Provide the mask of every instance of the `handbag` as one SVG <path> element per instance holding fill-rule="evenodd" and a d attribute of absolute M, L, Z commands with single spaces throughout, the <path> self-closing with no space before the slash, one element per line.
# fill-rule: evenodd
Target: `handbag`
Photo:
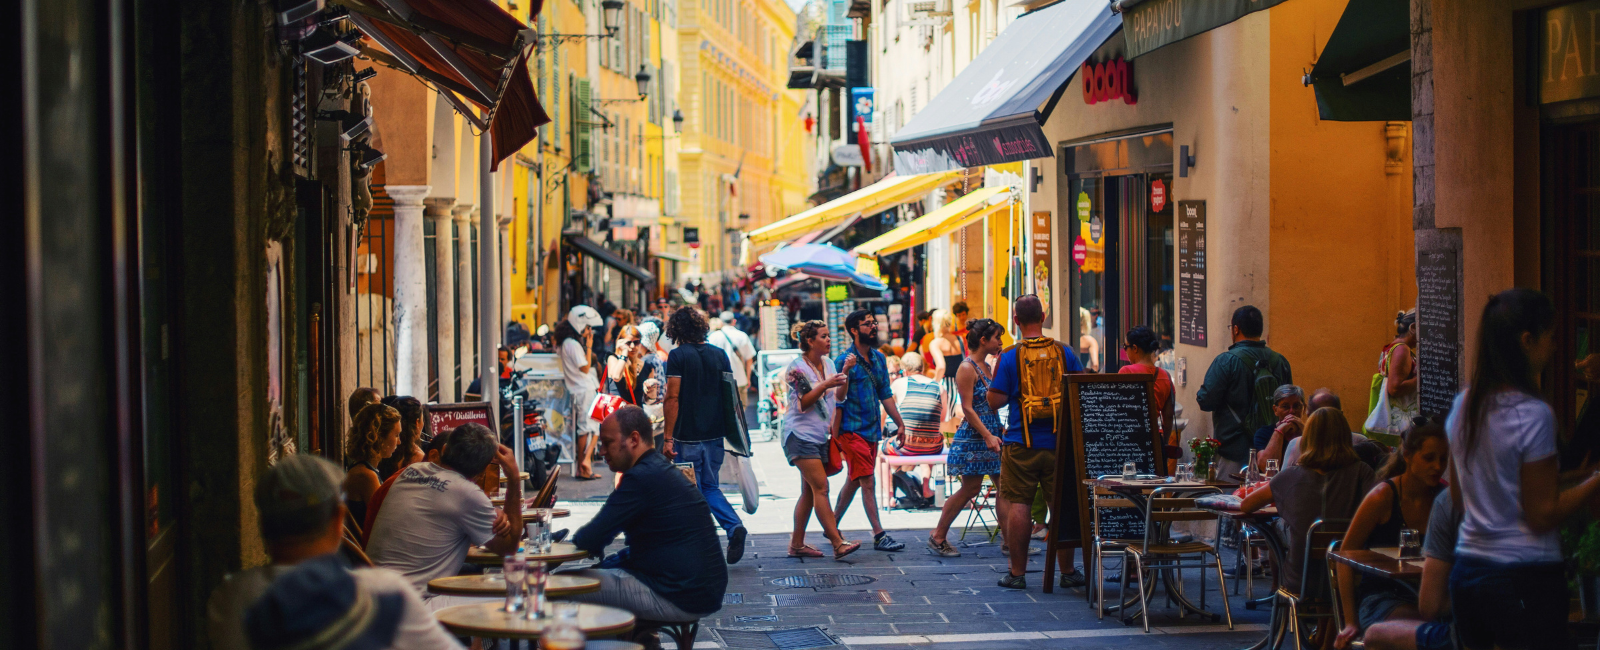
<path fill-rule="evenodd" d="M 823 460 L 825 474 L 830 477 L 838 474 L 843 470 L 844 464 L 843 455 L 838 446 L 838 434 L 842 416 L 840 409 L 835 409 L 831 422 L 829 440 L 825 447 L 826 456 Z"/>
<path fill-rule="evenodd" d="M 724 445 L 727 452 L 740 457 L 749 457 L 752 452 L 750 439 L 744 412 L 740 407 L 739 390 L 734 374 L 725 371 L 722 375 L 722 385 L 724 396 Z"/>
<path fill-rule="evenodd" d="M 1372 401 L 1373 407 L 1363 426 L 1364 432 L 1389 434 L 1391 416 L 1388 392 L 1385 388 L 1385 378 L 1382 373 L 1378 373 L 1373 376 L 1372 383 L 1372 392 L 1377 397 Z"/>
<path fill-rule="evenodd" d="M 732 459 L 732 464 L 743 501 L 742 507 L 746 514 L 756 514 L 759 504 L 759 482 L 755 474 L 753 465 L 749 457 L 735 455 Z"/>

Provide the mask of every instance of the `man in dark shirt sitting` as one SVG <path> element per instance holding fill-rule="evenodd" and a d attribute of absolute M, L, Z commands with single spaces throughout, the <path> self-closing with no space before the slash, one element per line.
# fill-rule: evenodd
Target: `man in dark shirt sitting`
<path fill-rule="evenodd" d="M 708 505 L 697 487 L 663 455 L 653 448 L 653 428 L 649 416 L 637 406 L 624 406 L 601 423 L 599 445 L 609 468 L 624 474 L 595 519 L 577 531 L 572 543 L 593 555 L 600 556 L 619 533 L 625 534 L 626 547 L 594 568 L 573 573 L 601 580 L 600 592 L 575 596 L 570 599 L 622 608 L 645 620 L 668 622 L 693 622 L 720 609 L 727 585 L 728 572 Z"/>

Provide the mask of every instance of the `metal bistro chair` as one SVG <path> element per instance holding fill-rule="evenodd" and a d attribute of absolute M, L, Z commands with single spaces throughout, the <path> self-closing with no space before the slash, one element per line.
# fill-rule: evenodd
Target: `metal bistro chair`
<path fill-rule="evenodd" d="M 1104 590 L 1105 556 L 1107 552 L 1122 553 L 1127 544 L 1140 540 L 1122 539 L 1106 539 L 1101 535 L 1100 518 L 1102 509 L 1125 508 L 1138 508 L 1133 502 L 1103 487 L 1095 487 L 1091 494 L 1091 513 L 1092 539 L 1088 550 L 1091 556 L 1086 563 L 1090 573 L 1085 577 L 1095 582 L 1096 588 L 1090 605 L 1096 608 L 1098 618 L 1104 620 Z M 1101 475 L 1100 480 L 1122 477 L 1118 475 Z M 1121 570 L 1126 570 L 1126 561 L 1123 560 Z"/>
<path fill-rule="evenodd" d="M 1303 636 L 1300 624 L 1300 618 L 1335 619 L 1340 616 L 1337 602 L 1329 598 L 1332 587 L 1321 583 L 1323 576 L 1331 575 L 1331 569 L 1327 565 L 1327 554 L 1342 539 L 1349 524 L 1347 519 L 1324 520 L 1320 518 L 1308 527 L 1302 563 L 1301 584 L 1297 594 L 1281 584 L 1276 591 L 1276 597 L 1287 602 L 1289 606 L 1287 622 L 1290 632 L 1294 638 L 1296 650 L 1301 650 Z"/>
<path fill-rule="evenodd" d="M 1240 573 L 1242 572 L 1247 609 L 1254 609 L 1254 579 L 1257 568 L 1256 564 L 1259 560 L 1258 553 L 1264 555 L 1268 547 L 1264 538 L 1248 524 L 1241 524 L 1239 551 L 1236 555 L 1234 586 L 1233 591 L 1234 595 L 1240 595 Z M 1269 587 L 1269 593 L 1276 585 L 1274 578 L 1273 587 Z"/>
<path fill-rule="evenodd" d="M 1325 562 L 1330 588 L 1334 622 L 1333 630 L 1337 631 L 1343 629 L 1345 625 L 1342 609 L 1342 604 L 1337 571 L 1337 566 L 1335 562 Z M 1336 539 L 1328 545 L 1327 550 L 1330 554 L 1339 550 L 1342 544 L 1342 535 L 1340 539 Z M 1348 647 L 1357 650 L 1365 650 L 1364 640 L 1353 640 Z"/>
<path fill-rule="evenodd" d="M 984 476 L 978 494 L 974 496 L 969 505 L 970 509 L 968 517 L 958 540 L 963 540 L 968 531 L 972 529 L 974 522 L 981 526 L 987 538 L 988 542 L 993 543 L 999 532 L 999 517 L 995 509 L 995 499 L 997 487 L 990 480 L 988 476 Z M 990 518 L 994 519 L 994 526 L 990 527 Z M 989 514 L 985 515 L 986 509 Z"/>
<path fill-rule="evenodd" d="M 1216 521 L 1219 515 L 1195 507 L 1196 497 L 1208 494 L 1220 494 L 1221 490 L 1215 487 L 1201 488 L 1183 488 L 1161 487 L 1151 493 L 1146 511 L 1144 537 L 1142 541 L 1126 543 L 1123 550 L 1124 562 L 1121 584 L 1125 594 L 1128 578 L 1127 559 L 1132 559 L 1134 572 L 1138 574 L 1141 611 L 1145 633 L 1149 633 L 1149 617 L 1144 574 L 1147 569 L 1180 570 L 1185 567 L 1198 568 L 1214 567 L 1217 574 L 1219 592 L 1222 596 L 1228 629 L 1233 629 L 1231 611 L 1224 588 L 1224 579 L 1220 553 L 1217 547 L 1199 540 L 1175 544 L 1167 538 L 1169 523 L 1180 521 Z M 1201 587 L 1201 608 L 1205 598 L 1204 571 L 1200 573 Z M 1207 564 L 1204 557 L 1209 553 L 1213 560 Z"/>

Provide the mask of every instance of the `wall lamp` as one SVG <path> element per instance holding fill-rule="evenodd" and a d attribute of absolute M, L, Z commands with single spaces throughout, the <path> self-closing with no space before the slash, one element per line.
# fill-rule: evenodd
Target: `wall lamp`
<path fill-rule="evenodd" d="M 602 0 L 601 4 L 604 32 L 599 34 L 540 34 L 534 45 L 535 50 L 545 50 L 563 45 L 572 42 L 579 42 L 592 39 L 614 38 L 619 28 L 620 13 L 625 6 L 624 0 Z"/>
<path fill-rule="evenodd" d="M 642 102 L 647 99 L 652 77 L 649 73 L 645 65 L 641 65 L 640 69 L 634 77 L 637 84 L 638 97 L 634 98 L 619 98 L 597 99 L 591 101 L 597 104 Z"/>

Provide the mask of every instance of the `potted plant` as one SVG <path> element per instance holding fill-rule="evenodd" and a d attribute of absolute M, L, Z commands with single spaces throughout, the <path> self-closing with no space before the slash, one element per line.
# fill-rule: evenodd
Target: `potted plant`
<path fill-rule="evenodd" d="M 1207 481 L 1217 480 L 1213 473 L 1215 469 L 1214 460 L 1221 443 L 1217 438 L 1194 438 L 1189 441 L 1189 445 L 1194 458 L 1194 470 L 1196 477 L 1203 477 Z"/>
<path fill-rule="evenodd" d="M 1570 572 L 1575 578 L 1579 600 L 1586 620 L 1600 619 L 1600 521 L 1582 518 L 1571 522 L 1562 528 L 1561 535 L 1562 549 Z"/>

